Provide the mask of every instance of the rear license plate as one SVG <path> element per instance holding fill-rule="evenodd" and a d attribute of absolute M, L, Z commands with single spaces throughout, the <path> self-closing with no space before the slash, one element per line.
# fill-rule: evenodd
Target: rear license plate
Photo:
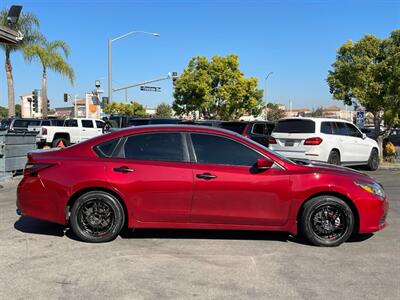
<path fill-rule="evenodd" d="M 294 146 L 294 141 L 292 140 L 286 140 L 285 142 L 285 146 Z"/>

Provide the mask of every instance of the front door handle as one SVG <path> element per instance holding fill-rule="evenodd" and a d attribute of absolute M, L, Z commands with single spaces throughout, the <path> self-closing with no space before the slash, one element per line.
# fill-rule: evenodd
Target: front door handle
<path fill-rule="evenodd" d="M 123 166 L 119 167 L 113 168 L 113 171 L 116 172 L 126 173 L 133 172 L 134 170 L 126 166 Z"/>
<path fill-rule="evenodd" d="M 196 177 L 202 179 L 209 180 L 217 178 L 217 176 L 210 173 L 204 173 L 200 174 L 196 174 Z"/>

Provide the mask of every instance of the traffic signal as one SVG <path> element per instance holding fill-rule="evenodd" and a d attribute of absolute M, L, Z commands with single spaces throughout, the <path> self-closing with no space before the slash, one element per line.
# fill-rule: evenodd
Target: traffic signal
<path fill-rule="evenodd" d="M 68 94 L 66 93 L 64 93 L 64 102 L 68 102 Z"/>
<path fill-rule="evenodd" d="M 176 81 L 178 78 L 178 73 L 176 72 L 171 72 L 171 76 L 173 85 L 175 86 L 176 82 Z"/>
<path fill-rule="evenodd" d="M 109 104 L 109 98 L 107 97 L 102 97 L 101 108 L 105 109 L 104 108 Z"/>
<path fill-rule="evenodd" d="M 51 110 L 50 109 L 50 101 L 51 100 L 47 99 L 47 111 Z"/>
<path fill-rule="evenodd" d="M 36 89 L 32 91 L 32 96 L 33 110 L 34 112 L 38 113 L 39 109 L 38 102 L 38 92 Z"/>

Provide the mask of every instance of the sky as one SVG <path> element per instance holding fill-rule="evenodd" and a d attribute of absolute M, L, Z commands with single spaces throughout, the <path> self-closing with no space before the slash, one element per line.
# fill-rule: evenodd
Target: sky
<path fill-rule="evenodd" d="M 233 0 L 174 1 L 72 0 L 65 1 L 49 0 L 20 1 L 24 12 L 33 12 L 40 20 L 40 31 L 50 40 L 64 40 L 71 48 L 71 54 L 68 59 L 76 74 L 76 82 L 72 86 L 68 80 L 55 73 L 48 72 L 48 96 L 52 107 L 66 106 L 62 99 L 65 92 L 80 97 L 94 88 L 95 80 L 100 80 L 106 96 L 107 92 L 107 41 L 130 31 L 138 30 L 159 33 L 159 37 L 148 35 L 132 35 L 112 43 L 114 87 L 164 77 L 171 71 L 182 72 L 192 57 L 235 54 L 239 55 L 241 69 L 245 76 L 259 78 L 259 88 L 266 89 L 267 101 L 289 105 L 290 100 L 294 107 L 305 107 L 314 108 L 333 104 L 341 106 L 341 102 L 332 100 L 326 81 L 327 74 L 335 59 L 336 51 L 347 40 L 357 41 L 365 34 L 373 34 L 383 38 L 388 37 L 393 30 L 400 29 L 400 1 L 377 0 L 329 1 L 277 1 Z M 13 53 L 12 60 L 16 100 L 21 96 L 41 87 L 41 68 L 39 62 L 26 63 L 20 53 Z M 161 87 L 161 92 L 144 92 L 137 88 L 128 89 L 128 101 L 135 100 L 148 107 L 153 107 L 162 102 L 173 103 L 171 80 L 151 84 Z M 0 55 L 0 106 L 6 106 L 7 94 L 3 51 Z M 0 9 L 7 9 L 17 2 L 6 0 L 0 0 Z M 125 101 L 125 92 L 118 92 L 113 95 L 114 100 Z M 269 72 L 273 73 L 265 83 L 265 77 Z"/>

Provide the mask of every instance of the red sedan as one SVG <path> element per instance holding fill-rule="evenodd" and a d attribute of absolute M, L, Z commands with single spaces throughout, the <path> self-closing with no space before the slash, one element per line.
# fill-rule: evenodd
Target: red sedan
<path fill-rule="evenodd" d="M 69 224 L 78 238 L 88 242 L 104 242 L 113 240 L 124 226 L 131 228 L 169 228 L 224 229 L 283 231 L 296 235 L 300 233 L 313 244 L 323 246 L 336 246 L 347 240 L 352 233 L 365 233 L 377 231 L 385 227 L 388 202 L 382 186 L 369 176 L 350 169 L 323 164 L 296 163 L 242 136 L 229 131 L 201 126 L 167 125 L 135 127 L 107 134 L 61 150 L 29 153 L 24 176 L 18 187 L 17 211 L 24 215 L 65 225 Z"/>

